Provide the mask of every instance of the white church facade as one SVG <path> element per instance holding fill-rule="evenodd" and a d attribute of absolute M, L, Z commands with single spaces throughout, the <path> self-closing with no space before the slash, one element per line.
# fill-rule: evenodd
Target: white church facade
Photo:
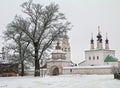
<path fill-rule="evenodd" d="M 107 65 L 118 66 L 118 60 L 115 56 L 115 50 L 111 50 L 109 47 L 109 42 L 107 34 L 106 35 L 105 44 L 104 45 L 106 46 L 103 47 L 103 42 L 102 35 L 101 35 L 99 27 L 98 28 L 99 32 L 98 30 L 97 40 L 96 49 L 94 45 L 93 34 L 91 39 L 90 42 L 90 50 L 86 50 L 85 53 L 85 61 L 84 62 L 79 64 L 81 66 L 94 66 Z"/>
<path fill-rule="evenodd" d="M 63 68 L 66 67 L 70 67 L 74 64 L 71 62 L 71 53 L 69 41 L 68 35 L 66 33 L 66 31 L 63 36 L 62 43 L 61 45 L 59 41 L 58 41 L 56 45 L 55 49 L 52 53 L 52 58 L 51 59 L 47 61 L 47 74 L 50 75 L 54 75 L 63 74 Z"/>
<path fill-rule="evenodd" d="M 110 50 L 109 45 L 109 41 L 107 35 L 106 36 L 105 44 L 105 48 L 103 48 L 103 43 L 102 36 L 100 32 L 101 31 L 98 31 L 97 40 L 97 45 L 95 49 L 94 45 L 93 34 L 91 39 L 90 42 L 90 49 L 85 51 L 85 60 L 83 62 L 79 63 L 79 66 L 74 66 L 71 60 L 71 53 L 70 48 L 69 39 L 66 33 L 65 34 L 63 37 L 63 40 L 61 45 L 58 41 L 56 46 L 55 48 L 55 51 L 52 52 L 52 58 L 48 61 L 47 62 L 47 74 L 50 75 L 67 74 L 111 74 L 112 72 L 112 67 L 114 66 L 118 66 L 118 60 L 119 59 L 115 58 L 115 50 Z M 99 30 L 99 27 L 98 28 Z"/>

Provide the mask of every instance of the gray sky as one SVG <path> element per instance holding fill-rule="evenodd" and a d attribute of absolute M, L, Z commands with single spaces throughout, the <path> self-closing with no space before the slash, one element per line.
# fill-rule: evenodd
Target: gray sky
<path fill-rule="evenodd" d="M 71 48 L 72 52 L 72 61 L 77 62 L 77 63 L 83 60 L 85 56 L 84 55 L 84 51 L 90 48 L 89 46 L 90 46 L 91 33 L 92 31 L 95 43 L 95 47 L 96 45 L 96 36 L 98 31 L 97 27 L 100 26 L 101 33 L 103 37 L 103 47 L 104 45 L 104 41 L 106 36 L 106 32 L 108 33 L 108 37 L 110 42 L 110 49 L 116 50 L 116 57 L 119 58 L 120 58 L 120 18 L 120 0 L 32 0 L 35 2 L 43 4 L 49 4 L 50 2 L 54 2 L 60 5 L 60 11 L 64 13 L 69 21 L 72 23 L 73 27 L 71 31 L 69 32 Z M 6 25 L 13 20 L 13 19 L 16 14 L 20 15 L 24 15 L 23 14 L 21 11 L 22 8 L 20 6 L 24 1 L 28 1 L 26 0 L 0 0 L 0 35 L 2 35 L 2 31 L 5 30 Z M 6 43 L 3 43 L 3 39 L 1 39 L 0 48 Z"/>

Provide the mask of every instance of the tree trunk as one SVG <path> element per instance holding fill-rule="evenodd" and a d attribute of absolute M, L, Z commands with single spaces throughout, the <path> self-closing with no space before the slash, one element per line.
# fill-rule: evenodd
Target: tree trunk
<path fill-rule="evenodd" d="M 38 44 L 34 44 L 35 50 L 35 74 L 33 75 L 38 76 L 40 76 L 40 65 L 38 57 L 38 49 L 36 45 Z"/>
<path fill-rule="evenodd" d="M 40 69 L 39 60 L 37 59 L 35 59 L 35 76 L 40 76 Z"/>
<path fill-rule="evenodd" d="M 24 61 L 21 61 L 21 76 L 24 76 Z"/>
<path fill-rule="evenodd" d="M 24 76 L 24 60 L 22 55 L 22 51 L 21 44 L 19 41 L 19 52 L 21 63 L 21 76 Z"/>

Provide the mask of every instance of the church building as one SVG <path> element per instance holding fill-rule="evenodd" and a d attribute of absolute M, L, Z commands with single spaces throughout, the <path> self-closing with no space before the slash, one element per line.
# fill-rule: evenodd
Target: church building
<path fill-rule="evenodd" d="M 106 65 L 110 65 L 117 66 L 118 64 L 118 60 L 115 56 L 115 50 L 111 50 L 109 47 L 109 42 L 108 37 L 106 32 L 105 47 L 103 47 L 103 41 L 102 36 L 100 32 L 100 28 L 98 25 L 98 30 L 97 39 L 96 43 L 97 42 L 96 47 L 96 49 L 94 45 L 96 44 L 94 44 L 93 33 L 90 41 L 90 49 L 85 51 L 85 61 L 83 63 L 79 64 L 80 66 L 82 65 L 85 66 L 83 65 L 88 66 L 93 66 Z"/>
<path fill-rule="evenodd" d="M 47 74 L 50 75 L 54 75 L 63 74 L 63 67 L 71 67 L 72 65 L 71 58 L 71 54 L 69 41 L 68 34 L 67 36 L 66 31 L 63 36 L 62 43 L 63 44 L 60 44 L 59 40 L 56 45 L 55 49 L 52 53 L 52 58 L 48 61 L 47 62 Z"/>
<path fill-rule="evenodd" d="M 109 47 L 109 40 L 107 34 L 106 35 L 106 39 L 103 41 L 102 36 L 100 32 L 100 27 L 98 27 L 98 32 L 97 36 L 96 47 L 93 45 L 95 45 L 94 43 L 93 34 L 90 41 L 90 48 L 89 50 L 85 50 L 85 60 L 83 62 L 79 63 L 79 66 L 67 67 L 63 67 L 63 74 L 101 74 L 99 75 L 104 74 L 112 74 L 113 65 L 114 66 L 118 66 L 118 60 L 115 56 L 115 50 L 111 50 Z M 104 45 L 106 46 L 103 46 L 103 43 L 104 41 L 105 41 Z"/>
<path fill-rule="evenodd" d="M 66 33 L 66 31 L 63 37 L 62 43 L 61 43 L 58 41 L 56 45 L 55 49 L 52 53 L 52 56 L 50 60 L 48 61 L 47 62 L 47 75 L 51 75 L 72 74 L 112 74 L 112 70 L 113 66 L 118 66 L 118 60 L 115 56 L 115 50 L 111 50 L 109 47 L 109 40 L 107 35 L 106 33 L 105 45 L 103 48 L 103 41 L 102 36 L 100 32 L 100 27 L 98 27 L 98 32 L 97 36 L 96 47 L 93 45 L 95 45 L 94 43 L 93 34 L 90 41 L 90 49 L 85 51 L 85 60 L 78 65 L 80 66 L 75 66 L 71 61 L 71 54 L 69 41 L 68 41 L 69 39 Z"/>

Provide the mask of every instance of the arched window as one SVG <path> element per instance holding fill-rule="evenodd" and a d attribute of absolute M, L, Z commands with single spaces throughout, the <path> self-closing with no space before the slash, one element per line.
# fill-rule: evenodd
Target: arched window
<path fill-rule="evenodd" d="M 91 60 L 91 57 L 89 55 L 89 60 Z"/>
<path fill-rule="evenodd" d="M 93 56 L 93 60 L 95 60 L 95 56 Z"/>
<path fill-rule="evenodd" d="M 72 69 L 70 69 L 70 72 L 72 72 Z"/>
<path fill-rule="evenodd" d="M 97 60 L 99 60 L 99 56 L 97 56 Z"/>

